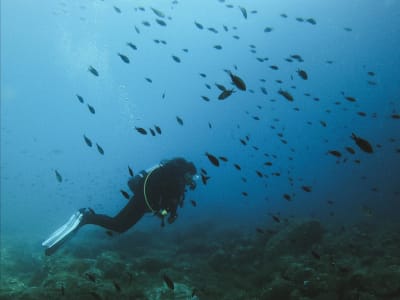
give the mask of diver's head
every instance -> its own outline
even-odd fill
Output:
[[[184,174],[185,181],[185,185],[187,185],[188,186],[190,190],[194,190],[196,188],[197,184],[196,181],[201,177],[197,174],[193,174],[188,172]]]
[[[191,162],[190,162],[183,158],[179,157],[169,160],[164,162],[163,164],[166,169],[169,169],[171,175],[174,176],[183,176],[185,183],[185,185],[189,187],[192,190],[196,188],[196,181],[198,178],[197,171],[195,165]]]

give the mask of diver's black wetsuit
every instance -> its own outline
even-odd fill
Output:
[[[122,233],[130,228],[140,220],[145,213],[150,212],[159,215],[162,219],[162,225],[164,225],[164,216],[159,213],[164,210],[169,213],[168,222],[171,223],[177,218],[177,212],[178,205],[182,208],[185,190],[185,187],[188,183],[185,178],[186,173],[193,175],[197,172],[194,165],[180,158],[177,158],[166,162],[149,173],[141,172],[143,176],[137,175],[128,181],[128,185],[134,194],[130,199],[128,203],[116,216],[112,217],[106,215],[93,213],[93,210],[86,210],[81,225],[92,224],[101,226],[114,231]],[[148,205],[145,200],[145,192],[147,197]],[[194,184],[192,180],[191,184]]]

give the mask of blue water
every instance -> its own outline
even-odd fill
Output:
[[[174,224],[166,226],[165,231],[179,231],[189,225],[213,222],[214,226],[254,231],[255,227],[273,223],[270,213],[285,218],[314,218],[333,223],[366,221],[379,222],[399,218],[400,120],[391,116],[400,112],[400,3],[396,1],[281,1],[176,1],[44,1],[4,0],[1,4],[1,236],[29,237],[37,246],[78,208],[90,206],[98,212],[114,215],[127,203],[119,191],[127,189],[128,165],[137,172],[168,158],[183,156],[208,172],[211,177],[208,183],[187,194],[187,200],[196,199],[198,206],[192,207],[188,200]],[[350,137],[352,132],[369,141],[375,150],[373,154],[364,153]],[[145,230],[159,228],[159,219],[150,216],[142,219],[133,229]],[[234,87],[224,69],[228,69],[242,78],[248,87],[246,93]],[[228,99],[219,102],[216,82],[237,90]],[[162,135],[139,135],[134,126],[149,128],[156,124],[162,128]],[[219,167],[212,166],[204,152],[229,158]],[[83,134],[105,149],[104,157],[84,143]],[[157,25],[151,6],[165,13],[167,26]],[[281,88],[290,92],[295,99],[291,103],[277,93]],[[294,54],[300,54],[304,62],[284,60]],[[296,17],[315,19],[317,25],[297,21]],[[302,80],[297,73],[298,68],[306,71],[310,79]],[[98,69],[99,77],[94,76],[87,70],[90,65]],[[116,53],[127,55],[131,63],[125,64]],[[248,18],[244,18],[238,6],[247,7]],[[341,159],[327,153],[331,150],[341,151]],[[353,156],[344,149],[350,145],[356,152]],[[136,51],[126,46],[127,41],[138,46]],[[56,180],[55,169],[62,175],[62,183]],[[176,115],[184,119],[183,127],[176,122]],[[312,186],[312,192],[304,192],[301,186]],[[89,113],[87,103],[95,108],[96,114]],[[239,141],[247,136],[249,140],[246,147]],[[356,102],[347,101],[343,95],[356,98]],[[76,93],[84,98],[85,104],[79,103]],[[205,29],[198,29],[193,21],[201,23]],[[292,201],[284,200],[283,194],[290,194]],[[172,55],[179,56],[181,63],[174,62]],[[208,31],[208,26],[217,29],[218,34]],[[165,40],[167,44],[155,43],[153,39]],[[256,175],[256,169],[266,175],[262,178]],[[241,171],[234,169],[234,162],[242,167]],[[261,86],[268,90],[268,95],[261,93]],[[143,26],[143,21],[150,21],[151,27]],[[214,45],[222,45],[222,50],[213,49]],[[264,32],[265,27],[273,28],[272,32]],[[260,63],[256,57],[269,59]],[[210,97],[208,103],[201,96]],[[113,6],[121,8],[118,14]],[[273,166],[264,166],[268,160]]]

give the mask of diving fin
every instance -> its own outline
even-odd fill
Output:
[[[50,255],[54,253],[63,243],[73,236],[79,227],[81,223],[84,213],[83,211],[79,210],[73,214],[67,222],[59,228],[46,239],[42,244],[42,246],[46,247],[45,252],[46,255]]]

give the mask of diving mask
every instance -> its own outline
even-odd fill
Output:
[[[189,173],[186,173],[185,176],[186,185],[188,185],[190,189],[190,190],[194,190],[196,187],[197,186],[196,181],[198,181],[200,179],[200,175],[196,174],[193,175]]]

